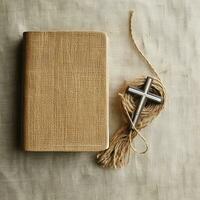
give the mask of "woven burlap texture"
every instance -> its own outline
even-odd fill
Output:
[[[24,142],[25,150],[30,151],[97,151],[107,148],[108,144],[108,90],[106,60],[106,34],[99,32],[24,32],[25,55],[24,110]]]

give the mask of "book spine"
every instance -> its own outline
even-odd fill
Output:
[[[28,129],[28,122],[27,124],[28,118],[27,112],[28,106],[28,99],[27,101],[28,95],[28,77],[29,63],[30,61],[29,56],[31,52],[30,41],[30,35],[28,32],[24,32],[23,35],[23,48],[24,54],[23,58],[24,59],[23,82],[23,127],[23,147],[25,151],[27,151],[29,150],[29,146]]]

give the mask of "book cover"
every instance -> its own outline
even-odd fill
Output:
[[[24,70],[24,114],[23,118],[24,148],[27,151],[97,151],[106,149],[108,145],[108,72],[106,64],[106,49],[107,43],[105,34],[101,32],[24,32],[23,38],[24,42],[24,57],[25,61]]]

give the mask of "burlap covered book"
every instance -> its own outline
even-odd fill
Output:
[[[98,32],[24,32],[25,53],[24,98],[24,146],[26,151],[98,151],[108,148],[108,87],[106,61],[106,37],[104,33]]]

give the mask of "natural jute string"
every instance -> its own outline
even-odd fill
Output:
[[[137,125],[130,130],[130,124],[133,124],[131,117],[135,110],[138,104],[138,98],[126,92],[128,87],[129,86],[137,88],[141,88],[145,82],[146,77],[140,77],[131,82],[127,82],[121,89],[119,93],[121,100],[121,106],[124,118],[124,125],[113,134],[110,144],[109,148],[101,152],[97,156],[97,162],[104,167],[119,168],[123,166],[128,163],[130,155],[131,150],[138,153],[143,154],[148,151],[148,146],[145,138],[140,132],[140,130],[147,126],[153,119],[153,118],[157,116],[164,107],[165,99],[165,90],[163,85],[160,79],[158,74],[153,66],[147,59],[138,47],[134,39],[133,30],[133,11],[131,11],[129,27],[130,27],[130,34],[132,39],[133,45],[138,53],[145,62],[155,77],[152,84],[150,91],[154,93],[163,97],[164,101],[160,104],[156,104],[152,102],[147,102],[147,103],[142,112],[138,121]],[[144,142],[145,148],[143,151],[138,151],[133,145],[133,140],[137,135]]]

